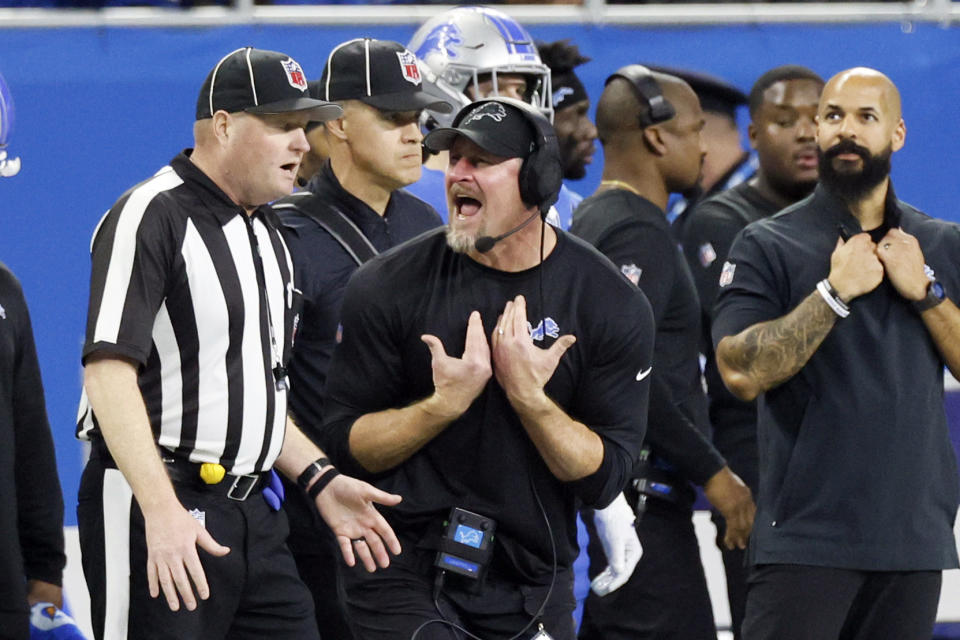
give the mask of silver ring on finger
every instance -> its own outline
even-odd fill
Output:
[[[883,245],[883,249],[889,249],[891,245],[890,243],[884,243]]]

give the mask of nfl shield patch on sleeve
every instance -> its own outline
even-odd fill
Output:
[[[721,273],[719,281],[719,286],[724,287],[732,283],[736,266],[736,264],[725,260]]]

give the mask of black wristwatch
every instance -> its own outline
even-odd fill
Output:
[[[306,490],[310,483],[316,475],[322,472],[327,467],[331,465],[330,459],[322,457],[309,464],[304,471],[297,477],[297,484],[301,489]]]
[[[913,302],[914,309],[920,314],[942,303],[945,299],[945,292],[941,283],[936,280],[932,280],[928,287],[926,297],[918,301]]]

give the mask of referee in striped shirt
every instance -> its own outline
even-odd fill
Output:
[[[92,454],[81,481],[78,510],[81,545],[96,638],[309,639],[318,639],[311,600],[285,545],[288,527],[269,473],[273,466],[305,488],[336,535],[348,566],[359,558],[369,572],[389,564],[388,550],[399,554],[400,543],[373,503],[395,505],[401,498],[337,473],[322,454],[286,417],[287,363],[297,317],[298,293],[292,282],[292,264],[274,213],[264,204],[290,193],[306,144],[304,125],[340,116],[339,106],[309,98],[302,68],[285,54],[246,48],[233,51],[217,63],[200,91],[194,128],[195,149],[185,151],[155,175],[124,194],[100,223],[93,237],[91,295],[83,359],[86,374],[77,435],[92,442]]]

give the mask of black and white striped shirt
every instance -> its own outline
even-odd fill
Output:
[[[279,231],[279,220],[267,206],[249,216],[189,160],[186,151],[152,177],[124,194],[99,223],[91,242],[92,272],[84,361],[93,353],[108,353],[140,362],[139,382],[156,442],[175,455],[196,462],[217,462],[236,475],[269,470],[280,451],[284,434],[287,394],[274,380],[274,366],[288,360],[296,306],[291,258]],[[96,420],[84,394],[79,411],[77,435],[82,439],[100,438]]]

